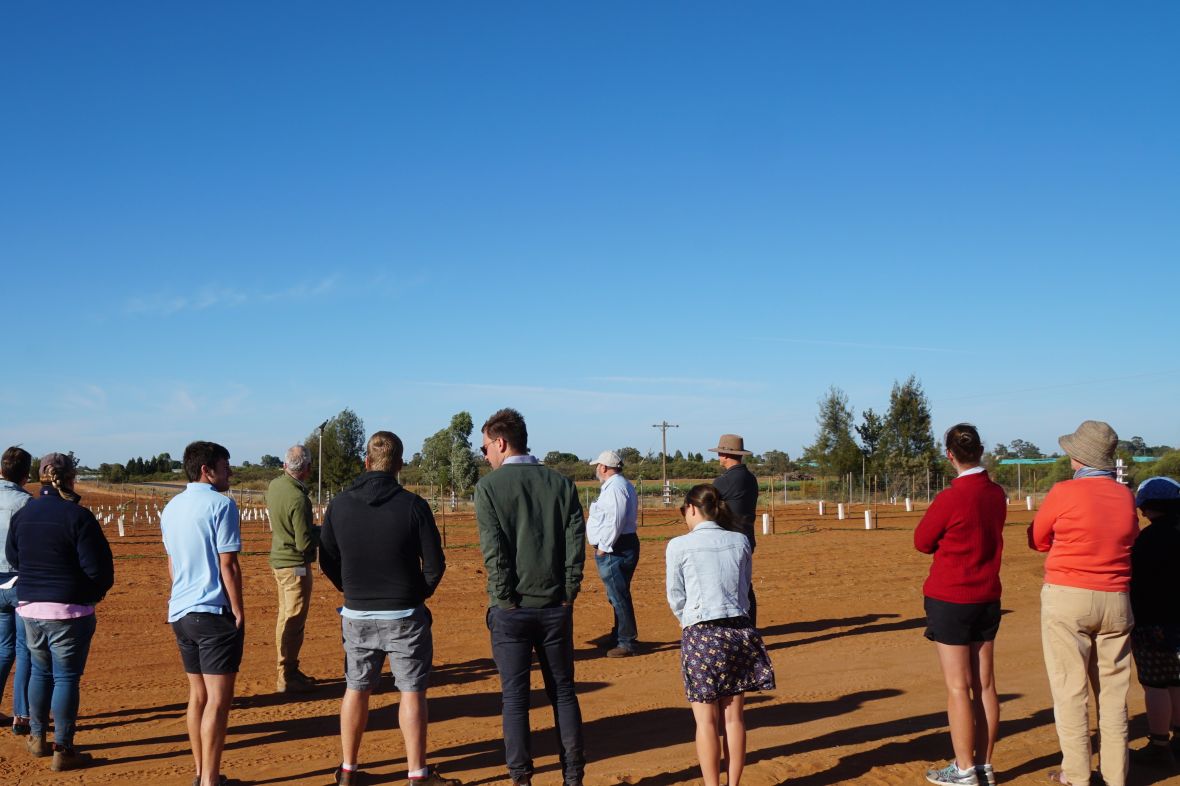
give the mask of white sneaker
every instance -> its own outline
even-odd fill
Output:
[[[979,786],[979,781],[974,768],[964,771],[960,770],[955,762],[951,761],[948,765],[940,769],[931,769],[926,772],[926,779],[930,782],[936,784],[949,784],[961,786]]]
[[[995,786],[996,782],[992,763],[987,763],[974,766],[978,781],[981,785],[986,784],[986,786]]]

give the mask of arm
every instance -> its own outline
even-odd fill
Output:
[[[5,541],[5,558],[15,571],[19,569],[19,553],[17,550],[16,541],[17,523],[19,512],[11,517],[9,527]]]
[[[242,576],[237,552],[223,552],[219,555],[220,574],[238,630],[244,629],[245,617],[242,589]]]
[[[666,594],[669,605],[673,613],[679,620],[686,603],[686,597],[684,580],[676,547],[670,542],[666,552]]]
[[[516,578],[515,566],[511,560],[511,551],[493,504],[485,488],[477,484],[475,505],[480,544],[487,574],[487,589],[491,600],[498,607],[507,609],[517,607],[519,599],[515,595]]]
[[[612,553],[614,543],[618,538],[623,522],[623,517],[626,513],[627,499],[622,487],[612,483],[609,489],[604,489],[593,509],[592,515],[597,515],[596,521],[598,538],[597,549],[601,552]]]
[[[1042,552],[1048,552],[1052,545],[1054,537],[1054,526],[1057,519],[1063,511],[1061,496],[1058,492],[1060,485],[1055,485],[1049,492],[1028,528],[1028,543],[1030,548]]]
[[[89,510],[83,509],[84,514],[81,521],[76,542],[76,551],[80,569],[93,583],[97,601],[101,600],[114,584],[114,572],[113,557],[109,544],[96,519]]]
[[[423,574],[426,584],[428,598],[433,595],[443,576],[446,568],[445,557],[441,542],[441,537],[429,505],[422,499],[416,505],[416,516],[418,523],[418,535],[421,551],[421,561]]]
[[[339,591],[343,592],[340,551],[335,536],[332,521],[333,503],[330,503],[324,515],[324,522],[320,532],[319,564],[323,573]]]
[[[578,594],[583,575],[585,556],[585,522],[582,508],[575,484],[567,481],[569,498],[568,503],[568,516],[565,528],[566,546],[566,571],[565,581],[566,603],[572,605]]]
[[[316,529],[313,524],[312,511],[310,500],[306,495],[300,494],[300,499],[297,499],[291,512],[291,519],[296,550],[302,554],[307,555],[314,550],[317,542]]]
[[[914,547],[920,552],[926,554],[932,554],[936,551],[949,523],[950,510],[951,506],[947,501],[947,490],[936,496],[917,526],[914,532]]]

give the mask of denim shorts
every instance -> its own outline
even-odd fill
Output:
[[[432,666],[433,649],[430,611],[421,605],[409,617],[393,620],[341,618],[343,647],[345,655],[345,676],[347,689],[365,692],[373,690],[379,682],[383,662],[387,656],[397,689],[402,692],[421,692],[426,690]]]
[[[192,612],[171,623],[177,642],[186,673],[216,675],[236,674],[239,670],[243,654],[244,638],[244,629],[238,629],[233,615],[227,611],[223,614],[204,612]]]

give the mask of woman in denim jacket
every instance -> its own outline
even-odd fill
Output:
[[[744,692],[748,690],[769,690],[775,688],[774,673],[765,646],[748,618],[751,560],[749,541],[737,528],[717,489],[711,484],[694,485],[680,509],[691,532],[670,540],[666,551],[668,601],[682,626],[681,663],[686,695],[693,710],[696,727],[696,747],[705,786],[718,786],[720,779],[720,736],[724,735],[728,786],[739,786],[745,758]]]

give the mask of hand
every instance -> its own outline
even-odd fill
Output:
[[[235,620],[235,625],[237,630],[243,630],[245,625],[245,617],[244,612],[234,614]]]
[[[597,557],[602,557],[604,556],[608,553],[598,548],[596,548],[595,553]]]

